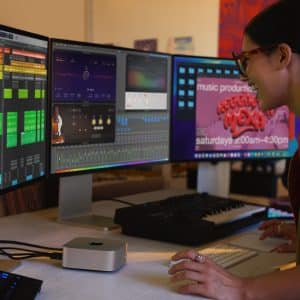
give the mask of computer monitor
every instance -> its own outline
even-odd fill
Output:
[[[43,36],[9,27],[0,24],[0,190],[3,192],[45,176],[46,170],[46,121],[47,99],[47,72],[48,50],[48,38]]]
[[[60,178],[60,187],[59,204],[61,211],[60,218],[69,219],[70,215],[82,215],[82,205],[87,205],[86,211],[91,212],[91,172],[118,167],[123,167],[169,161],[169,133],[171,56],[166,54],[138,51],[131,49],[113,47],[81,42],[52,39],[51,44],[51,87],[50,91],[52,119],[52,136],[50,154],[50,174],[69,176]],[[78,181],[78,198],[74,191],[74,183]],[[70,180],[70,193],[63,187]],[[80,218],[79,222],[85,222],[86,218]],[[71,176],[84,173],[84,176]],[[90,222],[89,215],[86,223]],[[81,192],[85,188],[85,195]],[[88,181],[85,185],[82,180]]]
[[[40,35],[9,27],[0,24],[0,193],[5,193],[14,189],[25,185],[44,177],[46,173],[46,121],[47,99],[47,74],[48,52],[48,38]],[[12,269],[18,265],[15,261],[0,259],[0,269]]]
[[[172,161],[206,161],[211,162],[250,159],[276,159],[289,157],[294,153],[296,144],[293,124],[294,116],[290,114],[287,107],[281,107],[264,113],[260,110],[256,95],[248,85],[239,79],[239,73],[233,59],[185,56],[175,55],[172,63],[173,67],[171,141],[171,153],[170,157]],[[202,163],[198,170],[198,189],[206,189],[200,182],[211,186],[209,190],[216,191],[219,184],[215,182],[218,177],[216,173],[211,173],[211,164]],[[229,182],[229,163],[225,164],[215,164],[216,168],[227,165],[226,171],[220,175],[220,182]],[[203,170],[203,178],[199,178],[199,170]],[[228,183],[221,193],[230,189]]]

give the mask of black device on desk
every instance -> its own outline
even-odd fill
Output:
[[[36,279],[21,275],[8,272],[0,271],[0,300],[31,300],[35,299],[36,295],[41,290],[42,280]]]
[[[218,239],[234,233],[246,226],[256,223],[266,218],[266,208],[262,206],[251,205],[243,202],[227,198],[218,197],[204,193],[201,194],[195,193],[171,197],[159,201],[149,202],[138,205],[117,209],[115,213],[114,222],[122,226],[122,233],[129,235],[182,244],[193,245],[198,245]]]

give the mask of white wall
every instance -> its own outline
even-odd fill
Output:
[[[167,42],[169,37],[193,36],[196,55],[216,55],[218,43],[219,0],[111,0],[1,0],[0,17],[0,23],[11,26],[53,37],[80,40],[87,40],[103,43],[112,43],[119,46],[132,47],[134,39],[158,38],[158,51],[167,51]],[[86,18],[87,14],[91,18]]]
[[[1,0],[0,13],[0,23],[6,25],[26,30],[53,37],[84,40],[85,24],[84,8],[85,0]]]
[[[167,41],[169,37],[192,36],[194,40],[195,50],[194,54],[211,56],[217,54],[218,38],[219,0],[134,0],[93,0],[93,40],[100,43],[112,43],[119,46],[132,47],[134,39],[154,38],[158,38],[158,50],[163,52],[167,50]]]
[[[80,40],[87,40],[102,43],[112,43],[116,45],[127,47],[133,47],[133,41],[137,39],[158,38],[158,50],[163,52],[167,51],[167,41],[171,37],[193,36],[195,50],[194,54],[212,56],[217,55],[218,39],[219,0],[1,0],[0,15],[0,23],[7,25],[53,37]]]

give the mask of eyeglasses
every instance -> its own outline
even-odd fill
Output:
[[[232,56],[234,59],[239,70],[241,76],[246,77],[247,77],[246,68],[247,70],[248,62],[249,58],[253,55],[260,53],[267,53],[272,50],[276,48],[279,45],[273,45],[265,47],[260,47],[247,51],[242,51],[241,53],[237,54],[236,55],[233,51],[232,54]]]

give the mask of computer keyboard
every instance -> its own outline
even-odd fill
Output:
[[[224,268],[228,268],[248,259],[257,255],[258,255],[258,252],[254,250],[243,248],[228,244],[224,243],[219,243],[209,247],[199,250],[199,254],[200,253],[209,257],[216,263],[220,265]]]
[[[193,193],[168,198],[160,200],[118,209],[116,210],[114,218],[115,223],[121,225],[123,234],[188,245],[200,245],[226,236],[236,232],[244,227],[258,222],[266,218],[266,208],[261,206],[252,205],[239,201],[228,198],[220,197],[204,193]]]
[[[42,280],[37,279],[4,271],[0,271],[0,300],[31,300],[35,299],[36,295],[41,290]]]

